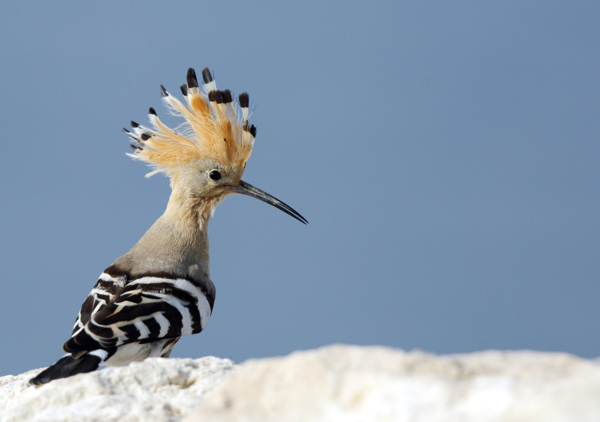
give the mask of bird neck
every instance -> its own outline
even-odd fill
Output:
[[[162,230],[169,230],[170,243],[172,248],[187,256],[187,262],[195,262],[204,278],[209,278],[209,257],[208,222],[217,205],[221,202],[221,199],[194,198],[186,192],[174,189],[170,197],[165,212],[158,221]]]
[[[173,189],[165,212],[162,218],[164,218],[180,228],[184,231],[189,232],[194,235],[201,233],[206,233],[208,222],[217,205],[222,201],[218,198],[200,198],[192,196],[188,192],[177,189]]]
[[[150,228],[132,249],[114,263],[120,268],[129,271],[131,275],[150,273],[166,272],[185,277],[189,276],[198,280],[209,280],[209,246],[207,228],[209,218],[216,205],[213,200],[195,200],[174,190],[169,200],[166,211]]]

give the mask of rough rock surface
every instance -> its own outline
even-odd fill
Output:
[[[40,387],[31,386],[27,381],[42,370],[31,371],[17,376],[8,376],[0,378],[0,422],[100,421],[104,422],[117,421],[129,422],[138,421],[179,421],[201,402],[206,393],[214,388],[217,383],[236,367],[232,361],[213,357],[206,357],[199,359],[169,359],[153,358],[121,367],[111,367],[90,373],[53,381]]]
[[[417,351],[409,352],[381,347],[337,346],[296,353],[286,357],[252,360],[237,366],[228,360],[211,357],[199,359],[152,359],[118,368],[111,368],[54,382],[35,388],[26,382],[40,370],[0,378],[0,421],[206,421],[404,421],[517,422],[600,421],[600,363],[565,354],[523,351],[511,352],[491,351],[460,355],[439,356]]]
[[[491,351],[460,355],[438,356],[417,351],[408,353],[398,350],[376,347],[333,346],[313,351],[299,352],[283,358],[248,361],[216,387],[197,410],[187,418],[185,422],[206,421],[442,421],[470,422],[493,421],[511,422],[560,421],[600,421],[600,365],[596,362],[583,360],[570,355],[557,353]]]

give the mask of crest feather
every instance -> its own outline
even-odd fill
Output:
[[[132,141],[133,152],[127,155],[153,166],[155,170],[147,175],[148,177],[158,172],[163,172],[172,175],[195,160],[212,160],[226,167],[243,169],[252,151],[257,128],[248,124],[248,93],[240,94],[240,107],[234,106],[230,90],[219,91],[209,69],[205,68],[202,72],[204,84],[201,92],[194,69],[190,68],[187,75],[187,83],[181,86],[181,90],[186,100],[187,106],[173,96],[161,85],[161,95],[170,113],[184,118],[184,122],[175,130],[165,125],[158,117],[155,110],[151,108],[149,112],[150,128],[132,122],[133,131],[124,130]]]

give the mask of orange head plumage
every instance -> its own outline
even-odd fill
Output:
[[[203,91],[200,90],[195,71],[190,68],[187,74],[187,84],[181,85],[181,90],[187,102],[187,106],[170,94],[161,85],[161,92],[163,99],[171,113],[184,118],[184,123],[175,129],[169,128],[158,117],[154,109],[150,107],[149,116],[151,127],[145,127],[135,122],[131,122],[133,130],[124,129],[132,141],[134,152],[127,155],[151,165],[154,169],[147,177],[161,171],[170,177],[173,190],[192,201],[206,204],[210,203],[211,211],[227,194],[238,193],[257,198],[278,208],[306,224],[305,219],[290,207],[263,191],[241,180],[247,161],[251,155],[256,134],[256,128],[248,122],[249,95],[245,93],[239,94],[239,107],[234,104],[230,90],[218,90],[210,70],[206,68],[202,71]]]
[[[152,107],[149,112],[149,117],[152,128],[146,128],[132,121],[133,132],[125,130],[133,141],[134,152],[129,156],[147,163],[156,169],[147,176],[161,171],[172,177],[197,160],[210,160],[228,168],[239,169],[242,173],[246,162],[251,155],[257,128],[248,124],[248,112],[249,98],[247,92],[239,95],[239,107],[235,107],[230,90],[219,91],[209,69],[205,68],[202,72],[204,83],[204,93],[200,90],[194,69],[189,68],[187,76],[187,84],[180,85],[182,92],[187,101],[187,106],[170,94],[161,85],[161,92],[163,99],[171,113],[184,118],[185,122],[175,130],[168,127],[160,120]]]

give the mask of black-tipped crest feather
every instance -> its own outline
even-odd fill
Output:
[[[244,92],[239,95],[239,102],[241,107],[244,108],[248,108],[249,106],[249,94],[245,92]]]
[[[193,68],[189,68],[187,74],[187,84],[188,88],[196,88],[199,86],[198,83],[195,71]]]
[[[207,67],[202,70],[202,72],[203,80],[205,84],[208,84],[213,81],[213,77],[208,67]]]
[[[231,91],[228,89],[222,90],[223,102],[227,104],[233,102]]]
[[[208,96],[210,101],[212,102],[216,102],[219,104],[223,103],[223,92],[218,90],[213,90],[209,92]]]

